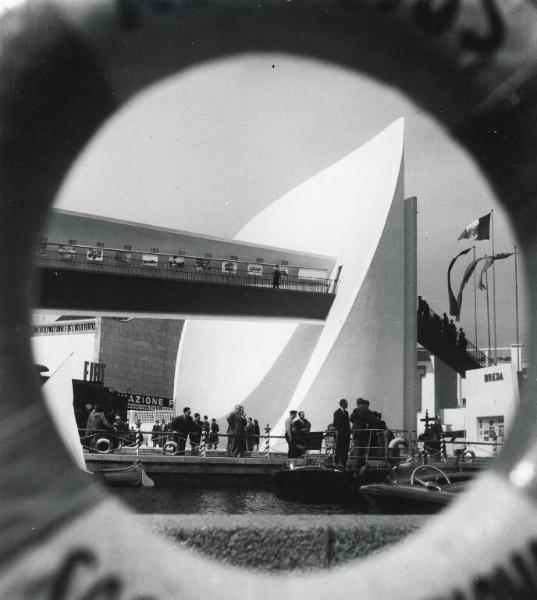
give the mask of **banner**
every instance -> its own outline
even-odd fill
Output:
[[[222,262],[222,272],[225,273],[232,274],[236,274],[238,266],[237,262],[233,261]]]
[[[211,269],[211,259],[196,258],[196,271],[210,271]]]
[[[173,399],[158,396],[131,394],[133,393],[114,392],[114,395],[119,399],[126,400],[127,404],[128,410],[138,410],[143,409],[152,410],[156,408],[174,408]]]
[[[86,257],[88,261],[98,262],[102,262],[104,257],[104,253],[102,248],[88,248],[86,253]]]
[[[118,251],[115,255],[115,259],[117,262],[128,263],[131,261],[132,256],[130,252],[122,252]]]
[[[298,279],[327,279],[327,271],[321,269],[303,268],[299,268],[298,275]],[[280,266],[280,272],[282,269]]]
[[[258,276],[262,276],[263,274],[263,265],[258,263],[254,263],[256,264],[248,264],[247,267],[247,274],[249,275]]]
[[[154,268],[158,267],[158,255],[154,254],[143,254],[142,257],[142,266],[147,267]]]
[[[169,257],[168,262],[169,267],[174,269],[179,268],[179,269],[185,267],[185,260],[183,257],[179,256],[173,256]]]
[[[76,251],[75,247],[71,246],[65,246],[63,245],[58,247],[58,255],[59,253],[61,259],[67,260],[71,260],[75,257]]]
[[[449,303],[450,307],[449,310],[451,316],[456,316],[460,313],[459,308],[457,300],[454,295],[452,290],[451,283],[451,271],[455,263],[460,256],[464,255],[469,252],[473,248],[469,248],[464,250],[455,256],[451,261],[448,268],[447,275],[447,280]]]

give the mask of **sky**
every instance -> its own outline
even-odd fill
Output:
[[[367,77],[319,61],[278,54],[247,54],[197,67],[145,90],[119,111],[94,137],[67,177],[56,205],[61,208],[229,238],[265,206],[368,141],[396,119],[405,117],[405,196],[418,196],[418,291],[438,314],[447,311],[446,271],[451,258],[474,243],[456,240],[468,223],[494,209],[495,252],[511,252],[515,242],[505,214],[473,162],[423,110],[394,90]],[[516,342],[514,257],[496,263],[497,345],[501,346]],[[475,341],[473,283],[464,298],[461,323],[471,341]],[[478,344],[487,346],[486,295],[478,291]],[[455,294],[468,259],[464,258],[453,272]],[[492,253],[489,242],[476,242],[477,256]],[[524,319],[523,282],[519,281],[522,341]],[[296,228],[306,215],[296,215]]]

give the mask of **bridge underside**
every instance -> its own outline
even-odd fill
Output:
[[[333,293],[291,290],[249,286],[225,285],[204,281],[166,280],[150,277],[137,277],[115,274],[40,267],[38,271],[38,291],[37,308],[69,312],[96,314],[141,314],[165,316],[169,318],[202,317],[231,317],[252,319],[275,318],[321,322],[325,320],[335,297]]]

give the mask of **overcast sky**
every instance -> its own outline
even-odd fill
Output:
[[[471,221],[494,208],[495,252],[512,250],[514,242],[505,216],[474,164],[422,110],[390,88],[340,68],[307,59],[268,54],[247,55],[205,65],[168,80],[144,92],[117,114],[92,142],[65,183],[57,207],[230,238],[260,210],[302,182],[359,147],[400,116],[405,117],[405,195],[418,197],[418,293],[425,297],[436,312],[447,310],[446,273],[450,258],[472,244],[456,241],[461,231]],[[514,262],[512,258],[497,263],[496,280],[499,346],[515,342]],[[462,324],[470,340],[474,341],[473,288],[471,284],[464,300]],[[485,293],[478,292],[479,345],[487,344]],[[478,256],[491,251],[489,242],[477,242]],[[453,272],[456,289],[468,259]],[[301,215],[297,215],[296,227],[300,227]]]

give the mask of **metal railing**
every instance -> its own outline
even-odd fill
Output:
[[[223,259],[210,259],[199,257],[180,257],[164,254],[154,254],[142,251],[121,251],[104,248],[91,249],[85,246],[66,246],[58,244],[42,244],[36,252],[35,266],[44,268],[88,272],[103,272],[134,277],[176,281],[187,281],[246,287],[277,288],[297,292],[336,294],[338,279],[304,277],[284,271],[289,267],[281,267],[282,273],[278,286],[274,286],[272,268],[267,272],[263,263],[253,264],[242,261],[227,261]],[[225,265],[234,264],[233,269],[225,270]]]

